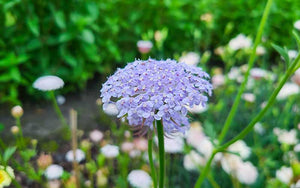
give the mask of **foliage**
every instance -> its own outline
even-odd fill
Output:
[[[252,0],[246,2],[242,0],[226,2],[215,0],[210,0],[195,2],[191,0],[183,1],[165,1],[151,0],[146,2],[137,0],[129,1],[116,0],[112,1],[81,0],[41,1],[1,0],[0,5],[0,18],[2,25],[0,25],[0,91],[1,102],[9,101],[16,104],[20,98],[20,91],[24,92],[23,96],[33,95],[34,91],[31,86],[32,82],[38,77],[47,74],[54,74],[60,76],[68,83],[63,92],[67,92],[84,87],[87,80],[93,77],[94,73],[109,74],[115,69],[116,65],[121,66],[139,56],[136,49],[136,42],[141,39],[153,40],[153,33],[157,30],[168,30],[168,35],[164,44],[158,44],[149,55],[153,57],[171,57],[176,54],[186,51],[205,51],[227,43],[229,39],[240,33],[251,34],[255,33],[256,27],[260,17],[265,2]],[[265,38],[277,41],[279,45],[285,44],[289,47],[294,47],[288,32],[292,27],[294,21],[300,17],[300,1],[289,0],[284,2],[278,0],[272,8],[272,15],[269,24],[269,28],[266,32]],[[212,14],[212,21],[204,21],[199,18],[206,13]]]

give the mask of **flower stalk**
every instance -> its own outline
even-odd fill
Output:
[[[159,166],[160,164],[159,173],[159,188],[164,188],[164,184],[165,168],[165,159],[164,142],[164,134],[162,120],[158,120],[157,123],[157,133],[158,137],[159,153]]]
[[[253,67],[255,60],[256,53],[256,49],[259,44],[261,40],[264,27],[266,24],[267,19],[270,11],[273,0],[268,0],[265,8],[263,14],[258,30],[255,40],[255,42],[248,63],[248,67],[244,77],[244,79],[240,87],[237,95],[235,99],[232,107],[228,115],[218,139],[219,143],[221,144],[227,133],[235,115],[237,111],[237,109],[243,93],[246,87],[251,68]]]
[[[203,171],[200,175],[195,185],[195,188],[200,188],[200,187],[208,173],[213,159],[216,154],[223,151],[231,145],[237,141],[244,138],[253,128],[258,121],[260,121],[265,114],[275,101],[278,94],[283,86],[286,82],[292,75],[294,73],[296,65],[297,66],[299,66],[300,62],[300,54],[298,54],[298,55],[292,64],[288,69],[284,76],[281,80],[278,86],[274,91],[268,101],[266,105],[255,117],[247,126],[247,127],[242,130],[239,134],[224,144],[215,149],[209,159]]]
[[[18,147],[22,148],[20,149],[25,148],[25,144],[24,140],[23,133],[21,125],[20,117],[16,117],[15,120],[16,118],[16,124],[19,129],[19,140],[20,146]]]
[[[154,187],[155,188],[157,188],[157,182],[155,169],[153,161],[153,157],[152,153],[153,149],[152,150],[153,146],[153,134],[151,134],[148,139],[148,152],[149,162],[151,170],[151,176],[153,181]]]
[[[68,127],[68,125],[58,105],[56,100],[55,95],[53,90],[52,90],[50,91],[49,91],[51,99],[53,103],[53,108],[54,106],[55,111],[58,116],[60,120],[63,125],[64,126]]]

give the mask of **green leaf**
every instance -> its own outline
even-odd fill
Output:
[[[65,16],[63,12],[61,11],[55,11],[54,14],[54,18],[56,23],[59,28],[64,29],[66,28]]]
[[[16,147],[9,147],[5,150],[3,158],[4,162],[7,162],[15,152],[16,151]]]
[[[39,21],[37,16],[36,15],[29,17],[26,21],[27,25],[32,33],[36,36],[39,36],[40,32],[39,27],[39,23],[38,23]]]
[[[20,151],[20,154],[22,158],[24,161],[28,161],[33,157],[36,155],[36,151],[32,149],[25,149],[27,150]]]
[[[290,62],[287,50],[277,45],[272,43],[273,44],[271,44],[274,49],[282,56],[288,65],[289,65],[289,61]]]
[[[94,43],[95,40],[93,32],[87,29],[84,29],[82,33],[82,39],[86,42],[91,44]]]

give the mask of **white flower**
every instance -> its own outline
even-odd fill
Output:
[[[231,154],[224,154],[222,158],[221,159],[221,165],[224,171],[228,174],[230,174],[235,175],[237,170],[241,163],[243,163],[242,159],[239,156]]]
[[[75,151],[76,157],[76,161],[79,162],[83,161],[85,158],[85,153],[80,149],[76,149],[76,153]],[[73,162],[74,159],[73,150],[71,150],[67,152],[65,158],[66,156],[66,160],[69,162]]]
[[[297,57],[298,53],[296,50],[288,50],[288,55],[290,59],[295,59]]]
[[[297,184],[293,184],[289,187],[292,188],[300,188],[300,180],[299,180],[295,183]]]
[[[282,182],[286,184],[289,184],[293,177],[293,172],[291,168],[289,167],[283,166],[278,170],[276,172],[276,178]]]
[[[262,46],[257,46],[256,50],[256,54],[259,56],[264,55],[266,52],[265,48]]]
[[[252,93],[243,93],[242,96],[242,98],[246,101],[251,103],[255,102],[256,96]]]
[[[277,99],[280,100],[286,99],[288,97],[292,95],[298,94],[300,91],[299,86],[297,84],[291,83],[286,83],[281,89],[277,96]]]
[[[94,131],[90,132],[89,137],[91,140],[92,141],[96,143],[100,142],[102,140],[103,136],[104,136],[102,132],[98,130],[92,130]]]
[[[254,129],[255,132],[261,135],[265,133],[265,130],[260,122],[259,122],[255,124]]]
[[[105,157],[109,158],[113,158],[118,156],[119,154],[119,147],[114,145],[107,144],[106,146],[105,144],[105,146],[101,148],[101,152]]]
[[[233,144],[229,146],[228,150],[231,152],[238,153],[241,157],[241,158],[245,159],[249,157],[251,153],[251,150],[246,144],[243,140],[239,140]]]
[[[228,73],[228,75],[227,73],[229,79],[232,80],[242,81],[240,80],[243,79],[243,77],[241,73],[241,70],[237,67],[232,67]]]
[[[137,42],[137,46],[138,48],[140,53],[145,54],[149,52],[153,46],[152,42],[150,41],[141,40]]]
[[[184,142],[182,137],[177,135],[177,136],[171,138],[165,137],[164,136],[164,140],[165,152],[168,153],[181,153],[183,150],[184,146]]]
[[[186,107],[189,112],[194,113],[196,114],[205,112],[207,110],[207,106],[204,106],[201,104],[197,105],[195,105],[191,108],[192,107],[186,106]]]
[[[185,137],[187,141],[187,143],[196,148],[198,145],[200,140],[204,139],[205,135],[204,136],[203,130],[200,123],[198,122],[193,122],[190,124],[190,128],[187,133]]]
[[[225,76],[222,74],[217,74],[213,76],[212,79],[212,83],[214,88],[216,88],[220,86],[224,85],[225,81]]]
[[[129,156],[132,158],[136,158],[140,156],[141,156],[141,151],[137,149],[133,149],[135,150],[131,150],[129,153]],[[148,160],[148,156],[147,155],[146,160]]]
[[[300,152],[300,144],[296,144],[298,145],[295,145],[294,150],[296,152]]]
[[[59,94],[56,98],[56,100],[58,104],[59,105],[63,105],[64,104],[66,100],[64,96],[60,95]]]
[[[197,53],[193,52],[188,52],[188,53],[184,55],[179,58],[179,62],[182,62],[188,64],[188,65],[197,66],[197,65],[200,61],[200,57]]]
[[[266,78],[267,74],[268,74],[266,70],[259,68],[252,68],[250,71],[250,76],[254,78],[255,79],[257,79]]]
[[[128,175],[127,179],[131,186],[135,187],[136,188],[150,188],[152,185],[152,180],[149,174],[146,172],[142,170],[132,170]]]
[[[117,104],[112,103],[108,103],[108,104],[103,105],[103,111],[107,114],[111,116],[117,116],[119,113],[119,111],[116,105]]]
[[[208,137],[205,136],[204,138],[198,141],[198,145],[196,147],[197,151],[198,151],[202,154],[203,154],[206,159],[208,159],[212,153],[213,149],[213,145],[211,141],[210,141]]]
[[[134,150],[134,144],[131,142],[123,142],[121,146],[121,149],[123,152],[130,153],[130,151]]]
[[[252,43],[251,39],[247,37],[243,34],[239,34],[238,36],[230,40],[229,45],[229,47],[233,50],[237,50],[251,47]]]
[[[48,166],[44,173],[47,179],[50,180],[57,179],[61,177],[63,173],[63,167],[62,167],[58,165],[54,164],[49,166]]]
[[[297,28],[295,29],[300,30],[300,20],[297,20],[294,24],[294,28]]]
[[[190,171],[194,171],[195,169],[195,171],[199,170],[200,165],[201,166],[205,166],[206,162],[206,159],[196,152],[197,151],[192,150],[189,154],[185,155],[184,158],[183,165],[184,163],[184,168]]]
[[[255,183],[258,176],[258,172],[255,166],[250,162],[243,162],[242,164],[241,162],[237,169],[236,175],[238,180],[242,183],[249,185]]]
[[[36,89],[43,91],[47,91],[56,90],[63,87],[64,85],[64,81],[60,78],[56,76],[50,75],[46,76],[39,77],[33,84],[33,87]]]
[[[289,131],[281,129],[276,129],[274,128],[273,130],[274,134],[278,136],[278,141],[282,144],[294,145],[298,143],[297,134],[296,130],[294,129],[293,129]]]

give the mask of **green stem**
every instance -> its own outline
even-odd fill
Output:
[[[20,144],[20,148],[25,148],[25,144],[24,140],[23,133],[21,125],[20,119],[18,116],[16,119],[16,123],[19,129],[19,134]]]
[[[153,143],[153,135],[149,136],[152,137],[148,139],[148,152],[149,162],[151,169],[151,175],[153,180],[154,186],[154,188],[157,188],[157,181],[156,176],[155,169],[153,161],[152,151]]]
[[[202,184],[206,176],[209,171],[212,161],[214,157],[217,152],[218,151],[213,151],[213,152],[210,157],[206,164],[205,168],[204,169],[201,173],[194,187],[196,188],[200,188],[200,187]]]
[[[289,78],[294,72],[294,68],[300,63],[300,55],[299,53],[297,57],[295,60],[289,68],[280,82],[278,86],[274,91],[268,101],[266,105],[257,115],[247,126],[247,127],[242,130],[238,135],[227,142],[216,149],[210,157],[206,165],[204,170],[199,177],[195,185],[195,188],[200,188],[200,187],[204,180],[209,170],[212,161],[216,153],[224,151],[224,150],[232,144],[241,139],[245,137],[253,128],[256,123],[261,120],[261,119],[267,111],[272,105],[275,101],[278,94],[283,86]]]
[[[158,136],[159,154],[159,163],[160,167],[159,174],[159,188],[164,188],[164,184],[165,166],[165,159],[164,142],[164,134],[162,121],[160,120],[161,121],[157,121],[157,132]]]
[[[242,83],[240,87],[237,95],[234,101],[233,105],[225,122],[222,130],[218,139],[220,144],[221,144],[227,133],[235,115],[237,111],[237,109],[243,93],[246,87],[251,68],[252,68],[255,61],[256,51],[256,49],[261,40],[264,27],[270,11],[271,5],[273,0],[268,0],[261,20],[260,23],[256,37],[253,49],[252,50],[251,55],[248,62],[248,67],[244,77],[244,81]]]
[[[54,92],[53,90],[49,92],[50,94],[50,96],[52,100],[54,109],[55,109],[55,111],[57,114],[60,120],[63,125],[64,126],[68,127],[68,124],[67,124],[65,119],[57,103]]]

